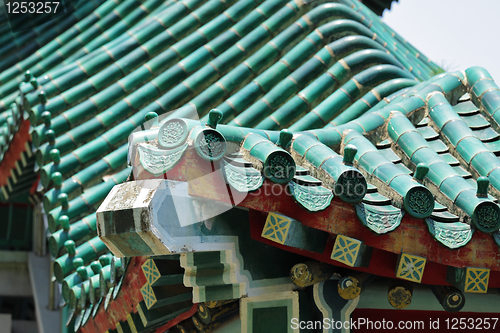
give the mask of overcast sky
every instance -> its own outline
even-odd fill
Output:
[[[401,0],[392,3],[391,11],[384,10],[383,21],[413,45],[422,53],[446,70],[464,70],[472,66],[481,66],[487,69],[498,84],[500,83],[500,0]]]

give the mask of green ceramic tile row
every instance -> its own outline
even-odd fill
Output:
[[[242,145],[242,147],[248,151],[250,155],[262,162],[262,172],[265,177],[278,184],[286,184],[294,178],[296,166],[295,161],[289,153],[281,147],[277,146],[266,138],[258,134],[250,133],[245,139]]]
[[[340,88],[327,98],[310,112],[304,116],[290,127],[290,130],[297,131],[322,127],[329,121],[341,112],[357,99],[361,92],[362,87],[372,88],[382,82],[396,78],[403,78],[412,79],[414,78],[412,74],[393,65],[379,65],[370,68],[356,75]]]
[[[270,115],[260,122],[256,127],[262,129],[279,129],[279,127],[285,127],[294,119],[303,112],[307,112],[326,96],[336,89],[340,83],[340,78],[333,77],[332,73],[328,72],[321,75],[289,100]],[[328,45],[336,55],[348,53],[360,49],[373,49],[382,51],[386,51],[380,44],[365,36],[351,36],[342,38]],[[346,75],[349,71],[345,70],[343,74],[339,73],[345,79]],[[237,124],[232,125],[237,127]],[[355,64],[352,64],[355,68]]]
[[[45,212],[49,212],[57,202],[59,194],[64,193],[68,195],[68,196],[75,191],[80,190],[87,186],[89,182],[107,173],[114,172],[126,163],[127,145],[126,143],[101,159],[76,173],[69,178],[63,181],[61,175],[57,173],[52,175],[52,179],[54,187],[46,192],[43,199],[43,204]]]
[[[100,137],[77,149],[70,154],[61,158],[61,163],[55,164],[51,163],[43,167],[41,174],[42,184],[48,185],[50,180],[50,175],[54,172],[59,171],[63,174],[84,162],[97,157],[99,152],[104,153],[113,145],[126,138],[130,132],[144,121],[144,117],[150,110],[145,108],[128,119],[106,132]],[[267,26],[273,26],[276,31],[280,26],[294,16],[295,12],[291,7],[284,7],[264,23]],[[267,36],[269,31],[261,25],[256,30],[243,38],[240,42],[243,45],[254,45],[263,32]],[[233,58],[232,54],[236,52],[244,54],[237,46],[234,46],[215,60],[220,60],[221,57],[228,58]],[[87,126],[79,131],[81,132],[94,132],[98,129]],[[213,66],[209,65],[203,68],[214,70]],[[108,116],[117,118],[117,113]],[[234,62],[239,59],[229,59]],[[68,149],[72,143],[68,143]]]
[[[457,153],[463,160],[468,165],[472,166],[480,176],[487,176],[491,182],[492,186],[498,190],[500,189],[500,161],[496,155],[492,153],[461,118],[453,109],[446,98],[440,94],[435,94],[428,100],[429,115],[442,134],[444,134]]]
[[[340,40],[328,44],[312,58],[297,69],[287,65],[282,75],[278,76],[275,68],[279,63],[273,66],[254,80],[252,84],[258,85],[260,89],[252,89],[251,84],[232,96],[217,108],[224,112],[226,118],[236,114],[236,118],[228,124],[235,126],[252,126],[262,119],[264,115],[268,115],[282,104],[291,95],[308,84],[310,80],[314,79],[335,60],[349,52],[353,51],[352,46],[353,38],[345,37]],[[329,33],[345,33],[344,29],[349,30],[349,26],[368,33],[367,29],[355,23],[345,20],[339,20],[331,23],[328,27],[340,28],[327,31],[324,26],[317,29],[324,37],[325,41],[329,39]],[[378,57],[379,61],[396,64],[400,64],[392,56],[385,53],[371,54],[371,50],[366,50],[368,60]],[[298,53],[305,49],[306,43],[302,42],[280,60],[286,64],[290,64],[293,59],[295,49]],[[338,60],[349,62],[348,66],[354,71],[366,64],[349,56],[345,59]],[[263,91],[267,95],[242,113],[243,109],[249,105],[248,99],[259,93],[256,97],[261,96]],[[331,83],[343,80],[343,75],[337,77],[332,74],[330,69],[327,74],[322,74],[328,76]],[[274,84],[283,79],[285,74],[290,74],[286,79],[273,88]],[[340,66],[344,74],[349,71],[338,63],[332,66]],[[309,36],[310,40],[312,36],[318,33],[316,31]],[[250,95],[247,90],[256,91]],[[289,71],[294,71],[291,75]],[[249,101],[253,102],[255,98]]]
[[[331,149],[318,141],[314,136],[306,135],[301,135],[293,139],[292,150],[318,170],[318,175],[313,174],[313,176],[323,178],[320,172],[324,172],[332,179],[321,179],[325,185],[333,189],[334,194],[349,203],[356,203],[361,202],[367,191],[368,187],[365,177],[358,170],[352,166],[352,159],[356,151],[350,147],[346,149],[343,156],[341,156]]]
[[[379,85],[366,94],[360,99],[355,102],[334,119],[327,125],[324,127],[330,127],[344,124],[359,117],[369,110],[382,99],[393,93],[408,87],[414,86],[417,82],[415,80],[407,79],[393,79]]]
[[[74,62],[69,71],[53,79],[53,75],[47,75],[48,79],[44,84],[43,89],[49,98],[58,92],[66,90],[72,87],[88,77],[91,76],[107,65],[124,57],[131,63],[128,65],[134,65],[143,58],[150,56],[149,51],[144,44],[152,41],[149,40],[162,32],[164,37],[173,38],[165,30],[161,22],[167,26],[175,22],[180,19],[189,12],[189,8],[180,3],[173,6],[164,16],[159,18],[140,32],[134,35],[124,34],[128,36],[123,42],[108,49],[107,45],[101,47],[102,51],[92,57],[85,59],[85,57]],[[50,99],[47,106],[41,105],[35,106],[38,102],[37,91],[26,96],[26,109],[31,112],[30,109],[35,109],[35,111],[44,111],[45,107],[53,109],[55,114],[56,108],[69,104],[74,103],[78,97],[78,91],[72,90],[64,92],[64,95],[57,96],[55,100]],[[94,86],[92,81],[88,81],[79,88],[83,94],[86,90],[96,90],[99,86]],[[186,4],[196,5],[200,2],[197,0],[187,1]],[[148,11],[144,6],[137,9],[143,12]],[[151,2],[151,5],[156,6],[160,2]],[[140,34],[143,31],[151,32],[150,34]],[[33,116],[32,123],[37,120]],[[142,42],[145,46],[140,46]]]
[[[86,54],[83,50],[87,50],[92,47],[88,44],[94,44],[94,42],[101,37],[105,39],[106,34],[101,34],[98,38],[94,38],[90,43],[85,45],[85,47],[77,49],[76,52],[67,59],[77,56],[70,64],[60,64],[54,69],[44,73],[39,74],[44,76],[36,77],[39,87],[51,80],[55,79],[77,67],[78,67],[77,59],[81,62],[85,60],[91,59],[106,51],[101,48],[95,52],[91,52],[85,57],[81,57]],[[174,0],[172,0],[164,3],[149,15],[148,17],[154,18],[158,18],[159,13],[153,14],[159,9],[166,7],[166,11]],[[109,42],[106,46],[109,47],[116,45],[118,40],[124,40],[130,36],[126,33],[124,33],[119,37]],[[30,84],[25,84],[20,87],[22,94],[26,94],[35,88]],[[9,102],[18,95],[15,93],[4,98],[5,103],[11,103]],[[135,28],[130,30],[131,33],[135,31],[139,28],[143,28],[144,24],[137,24]],[[104,5],[114,4],[114,1],[106,1]],[[57,54],[53,55],[56,62],[60,58]],[[22,80],[22,75],[15,80],[19,81]],[[83,55],[76,56],[80,51],[83,52]],[[0,106],[1,108],[2,101],[0,101]],[[101,16],[105,16],[106,12]],[[47,63],[44,68],[48,66]],[[39,69],[38,67],[33,70]]]
[[[69,128],[85,117],[89,117],[97,111],[101,110],[127,95],[139,86],[153,77],[155,73],[160,73],[182,57],[188,55],[197,48],[202,46],[209,39],[213,38],[231,26],[233,21],[238,21],[256,5],[254,1],[248,0],[244,0],[236,3],[222,14],[193,33],[175,44],[171,47],[115,83],[101,91],[87,100],[66,111],[62,114],[52,119],[50,128],[54,131],[56,135]],[[34,145],[38,147],[45,138],[45,132],[47,128],[43,125],[39,125],[31,134]],[[128,97],[127,101],[141,95],[148,88],[144,86]],[[226,41],[216,38],[216,41],[220,44]],[[154,86],[156,82],[152,81],[149,85]],[[72,89],[77,89],[83,83]],[[108,112],[115,112],[113,108]],[[106,74],[107,70],[100,73]]]
[[[99,261],[95,261],[90,264],[92,270],[94,274],[91,276],[83,274],[80,278],[84,277],[83,281],[75,285],[70,289],[69,294],[68,304],[71,311],[80,311],[85,310],[86,306],[88,302],[89,298],[88,294],[90,289],[90,283],[92,283],[94,289],[99,287],[99,274],[102,269],[102,265]]]
[[[452,94],[456,92],[463,94],[463,89],[462,80],[464,80],[462,72],[454,72],[439,75],[428,81],[411,87],[405,94],[405,96],[400,96],[392,100],[390,104],[380,102],[374,107],[360,117],[345,124],[333,127],[308,131],[326,145],[332,147],[340,145],[343,131],[349,129],[353,129],[361,133],[368,133],[383,125],[390,115],[392,111],[399,111],[406,115],[425,106],[425,101],[428,93],[435,92],[439,92],[447,94]]]
[[[252,133],[257,134],[267,139],[272,142],[278,142],[279,138],[281,132],[277,131],[268,131],[256,129],[231,126],[227,125],[219,124],[216,129],[223,135],[226,140],[240,144],[244,141],[247,136]],[[188,124],[188,128],[190,129],[200,125],[200,121],[189,119],[181,119]],[[178,120],[180,118],[172,118],[163,120],[160,124],[160,129],[162,128],[161,126],[170,122]],[[202,122],[201,122],[202,127],[206,125]]]
[[[369,34],[367,28],[355,21],[347,20],[336,20],[321,26],[307,36],[304,40],[299,43],[277,62],[261,74],[253,81],[228,98],[227,101],[217,107],[227,118],[235,114],[239,114],[259,97],[268,92],[280,81],[297,69],[300,65],[329,40],[334,38],[338,34]],[[248,76],[243,76],[243,70],[239,73],[236,67],[236,73],[232,72],[217,83],[191,101],[197,108],[199,113],[202,114],[224,95],[231,93],[232,86],[224,85],[226,81],[235,82],[248,80]],[[307,15],[311,23],[315,24],[320,18],[325,18],[331,15],[349,18],[353,20],[362,21],[362,18],[351,11],[345,5],[337,5],[329,4],[322,7],[321,11],[312,10]],[[302,68],[302,75],[309,75],[314,77],[323,67],[328,66],[332,60],[334,51],[324,48]],[[263,67],[250,67],[251,73],[258,73]],[[252,57],[246,62],[250,64],[255,63],[263,66],[260,60],[252,62]],[[238,125],[238,118],[230,125]],[[270,59],[276,55],[270,53]],[[252,118],[253,114],[244,119]],[[212,104],[206,104],[208,100]],[[298,72],[294,74],[301,76]],[[253,57],[257,57],[256,53]]]
[[[22,35],[27,38],[16,39],[16,41],[20,47],[18,48],[15,43],[8,43],[0,48],[0,54],[6,54],[10,53],[11,54],[0,61],[0,71],[2,71],[22,60],[30,55],[39,48],[58,36],[60,34],[68,29],[77,22],[89,14],[103,2],[102,0],[92,0],[84,2],[79,6],[69,15],[64,15],[41,26],[34,28],[31,33],[29,32]]]
[[[20,31],[15,33],[11,29],[1,36],[0,40],[2,47],[2,58],[7,58],[14,51],[25,46],[35,39],[41,36],[56,25],[65,19],[65,17],[60,16],[54,20],[41,24],[44,21],[43,14],[42,17],[36,16],[32,18],[33,22],[33,28],[28,30]],[[14,26],[22,24],[23,16],[16,17],[12,17],[10,22],[7,20],[6,22],[8,26],[11,24]],[[76,8],[81,8],[81,5]]]
[[[103,267],[101,270],[99,274],[99,287],[100,295],[96,295],[96,296],[105,297],[109,289],[111,284],[110,282],[111,270],[111,265]]]
[[[165,49],[204,22],[208,21],[223,10],[227,4],[217,1],[210,2],[193,11],[193,13],[182,18],[198,5],[201,0],[188,0],[175,5],[168,11],[166,16],[154,22],[156,27],[152,24],[121,43],[109,49],[103,46],[106,51],[93,58],[86,61],[77,61],[79,66],[58,78],[44,84],[43,89],[47,97],[51,97],[60,92],[65,92],[48,103],[46,108],[57,109],[50,104],[59,104],[68,105],[78,101],[81,93],[85,94],[89,91],[94,92],[111,83],[117,77],[105,76],[103,82],[101,70],[114,62],[118,64],[119,77]],[[37,94],[32,93],[25,96],[26,110],[37,104],[39,99]],[[85,85],[79,89],[68,90],[89,77],[99,73],[99,74],[87,80]],[[179,20],[182,24],[170,26]]]
[[[392,51],[396,51],[402,57],[404,57],[406,61],[404,63],[407,68],[412,71],[418,71],[415,75],[421,79],[428,79],[434,74],[428,63],[421,60],[418,53],[411,52],[411,48],[407,48],[408,44],[399,42],[395,35],[395,33],[391,30],[382,22],[380,18],[375,15],[368,9],[364,5],[357,2],[348,1],[350,3],[360,12],[372,19],[375,31],[388,43],[388,48]],[[433,65],[438,69],[440,67]]]
[[[128,37],[137,33],[141,30],[147,28],[155,19],[160,19],[165,15],[167,11],[173,9],[170,7],[181,0],[165,0],[145,17],[139,12],[135,14],[143,17],[132,27],[129,23],[127,33],[123,33],[117,36],[117,30],[110,31],[97,37],[89,42],[82,48],[78,49],[75,53],[66,58],[62,63],[63,66],[74,66],[76,60],[84,61],[96,56],[105,51],[105,49],[100,47],[106,44],[106,48],[111,48],[127,40]],[[112,38],[108,38],[108,33],[116,36]]]
[[[138,86],[163,70],[180,55],[175,48],[169,48],[118,82],[110,86],[106,91],[81,105],[76,105],[76,109],[70,112],[76,113],[74,117],[86,112],[84,108],[101,109],[133,90]],[[129,63],[139,63],[142,58],[135,57],[133,52],[114,65],[97,74],[88,81],[82,83],[54,99],[49,101],[48,105],[35,108],[30,115],[30,120],[32,124],[36,124],[41,113],[45,108],[49,108],[53,114],[57,113],[68,107],[68,99],[63,99],[64,94],[77,93],[81,97],[83,92],[87,97],[96,92],[90,87],[103,80],[112,82],[110,75],[118,75],[130,65]],[[156,93],[162,87],[153,81],[134,93],[130,98],[131,102],[127,100],[120,103],[114,108],[128,108],[129,104],[136,105],[139,101],[134,101],[134,97],[143,103],[148,101],[149,95]],[[192,38],[197,39],[198,43],[206,42],[206,36],[202,36],[198,33],[194,33],[189,38],[185,38],[174,45],[178,47],[181,52],[189,53],[190,49],[185,50],[181,50],[183,45]],[[197,25],[189,22],[195,16],[189,16],[173,25],[172,30],[181,31],[187,27],[193,28]],[[206,33],[211,37],[217,30],[213,31],[213,25],[209,22],[205,28],[200,29],[200,33]],[[168,33],[171,31],[167,31],[156,37],[169,37],[173,43],[173,37]],[[164,49],[167,48],[169,44],[163,42],[158,44]],[[173,17],[176,12],[167,11],[168,15]],[[140,47],[136,52],[146,55]],[[226,16],[222,14],[224,20],[230,22]],[[157,42],[155,37],[150,43]],[[199,10],[204,9],[204,5]],[[129,67],[129,72],[133,69]],[[135,59],[131,62],[130,58]],[[122,61],[125,65],[121,66]],[[87,91],[85,94],[82,90]],[[65,124],[66,120],[61,123]]]
[[[484,109],[488,112],[492,119],[496,122],[495,127],[498,129],[500,122],[500,113],[496,111],[500,110],[500,90],[493,80],[488,72],[484,68],[478,67],[472,67],[466,70],[467,81],[471,90],[471,97],[476,105],[482,105]]]
[[[47,23],[55,25],[52,27],[46,27],[47,30],[36,39],[32,41],[22,49],[17,51],[10,56],[1,60],[0,61],[0,71],[9,68],[29,56],[35,51],[71,27],[74,23],[79,21],[82,18],[88,15],[98,6],[104,1],[101,0],[95,0],[83,3],[69,16],[63,16],[63,18],[54,20]],[[21,80],[15,79],[8,81],[1,81],[4,82],[0,87],[0,98],[6,96],[15,91],[20,81]]]
[[[63,248],[64,244],[67,240],[74,240],[72,241],[77,242],[81,239],[96,232],[96,217],[95,212],[70,225],[68,230],[61,229],[51,234],[48,239],[49,245],[49,251],[53,257],[58,257],[59,250]]]
[[[425,163],[430,168],[426,178],[435,185],[450,201],[450,205],[454,205],[461,209],[469,216],[476,227],[481,231],[490,233],[500,229],[500,209],[497,205],[487,198],[477,196],[476,188],[465,180],[440,156],[430,147],[428,143],[415,128],[411,122],[402,114],[396,114],[389,120],[388,127],[388,133],[391,139],[397,143],[414,164]]]
[[[343,145],[352,144],[358,149],[355,158],[359,165],[369,174],[378,179],[384,184],[388,186],[401,196],[401,200],[391,195],[392,200],[392,204],[397,207],[404,208],[406,212],[412,216],[418,218],[425,218],[430,216],[434,208],[434,198],[431,191],[421,184],[405,172],[400,169],[379,152],[371,142],[358,132],[353,130],[344,135],[343,140]]]
[[[68,304],[71,309],[81,310],[86,308],[87,302],[90,300],[88,295],[90,288],[90,283],[92,283],[94,288],[99,288],[99,273],[102,268],[98,262],[93,262],[91,265],[94,275],[89,277],[84,281],[80,284],[76,285],[72,287],[70,292]]]
[[[53,55],[57,50],[65,47],[65,44],[69,42],[98,21],[112,11],[118,4],[116,1],[106,1],[87,16],[72,27],[64,32],[60,35],[28,57],[19,62],[17,66],[11,67],[0,73],[0,84],[2,85],[15,78],[18,84],[24,80],[24,71],[28,70],[34,65],[41,62],[45,58]]]
[[[53,264],[54,274],[58,282],[61,283],[65,277],[69,275],[74,269],[73,262],[75,258],[80,258],[86,263],[90,262],[98,258],[102,254],[109,251],[105,245],[100,239],[99,237],[95,237],[83,243],[74,250],[75,251],[73,255],[67,253],[61,256],[55,260]],[[66,241],[65,246],[71,241]]]
[[[347,0],[341,2],[348,3],[359,12],[371,19],[373,24],[371,28],[374,31],[387,43],[386,47],[394,53],[397,53],[396,57],[413,73],[421,80],[427,80],[433,75],[441,69],[436,65],[428,61],[425,61],[420,58],[420,54],[412,47],[408,48],[409,43],[402,43],[396,38],[396,34],[385,25],[380,18],[373,13],[362,3]]]
[[[256,126],[257,128],[276,129],[280,127],[285,127],[301,114],[317,103],[322,96],[327,96],[329,92],[333,90],[348,79],[347,74],[355,74],[361,69],[366,68],[366,64],[399,64],[392,56],[378,50],[363,50],[350,55],[343,59],[341,59],[327,71],[283,106]],[[255,104],[241,115],[235,118],[234,123],[239,123],[245,126],[252,125],[253,121],[249,123],[249,119],[250,111],[258,108],[264,110],[266,115],[272,112],[271,105],[274,109],[276,106],[266,101],[267,103],[261,102]],[[336,55],[342,55],[342,49],[331,47]],[[257,121],[261,119],[259,112],[255,120]],[[288,88],[290,94],[296,91]],[[286,96],[286,94],[277,90],[276,92]],[[343,39],[333,43],[333,44],[343,41]]]
[[[429,59],[424,55],[419,52],[413,45],[406,40],[401,37],[398,33],[393,30],[382,21],[380,21],[384,28],[390,32],[398,42],[404,45],[415,57],[419,59],[425,64],[426,64],[433,73],[438,73],[443,70],[436,64]]]
[[[84,266],[85,272],[81,267],[85,264],[81,258],[74,258],[73,261],[73,272],[66,276],[61,283],[62,288],[62,298],[68,303],[71,290],[73,286],[81,284],[84,279],[81,277],[86,278],[92,276],[96,273],[92,270],[90,263],[88,266]]]
[[[139,21],[141,17],[146,15],[160,5],[159,1],[155,3],[148,0],[141,5],[141,1],[127,1],[123,2],[112,11],[69,43],[65,44],[57,53],[38,63],[33,70],[33,75],[38,76],[45,73],[55,65],[60,63],[79,50],[86,47],[87,43],[97,39],[105,38],[108,42],[122,33]]]
[[[296,3],[292,1],[258,27],[234,46],[212,61],[154,102],[147,106],[145,110],[161,113],[172,110],[191,96],[206,87],[236,65],[236,67],[214,84],[200,94],[197,98],[214,100],[226,91],[231,91],[244,82],[242,81],[268,66],[271,61],[287,48],[290,48],[298,42],[298,38],[305,32],[311,28],[303,18],[298,19],[296,24],[290,25],[270,41],[260,48],[243,63],[237,64],[250,54],[261,44],[268,40],[274,33],[279,31],[286,23],[296,17],[299,10]],[[191,104],[188,109],[176,111],[172,116],[184,117],[185,112],[190,110],[195,104]],[[319,14],[321,7],[317,7],[310,12],[316,12],[315,17]]]
[[[133,105],[131,106],[124,101],[121,101],[111,108],[116,113],[130,112],[139,108],[147,102],[173,87],[183,79],[232,46],[238,39],[243,38],[243,42],[249,32],[270,16],[286,3],[286,1],[273,1],[271,2],[265,2],[236,24],[229,30],[189,55],[184,59],[161,74],[150,82],[131,94],[127,99]],[[228,55],[230,57],[239,51],[238,47],[234,47]]]
[[[61,216],[66,215],[70,219],[74,218],[86,212],[86,211],[94,209],[94,206],[98,204],[102,200],[103,200],[112,188],[114,186],[125,181],[131,172],[131,168],[129,167],[115,174],[105,181],[99,184],[85,190],[83,194],[68,202],[68,196],[64,193],[59,194],[58,199],[61,204],[59,207],[53,209],[49,212],[45,213],[47,214],[49,229],[51,232],[55,232],[59,225]]]
[[[81,269],[79,267],[83,266],[83,262],[80,258],[76,258],[73,262],[73,269],[76,270],[65,277],[62,283],[62,293],[63,299],[67,302],[69,301],[70,297],[71,290],[74,286],[79,285],[85,280],[90,277],[92,277],[96,274],[92,268],[91,265],[85,266],[85,272]],[[102,266],[101,270],[97,274],[99,276],[103,270],[110,271],[111,267],[110,263],[115,257],[110,254],[104,254],[99,257],[99,262]]]

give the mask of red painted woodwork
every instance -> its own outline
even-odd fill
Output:
[[[4,156],[0,164],[0,186],[5,186],[10,175],[11,170],[15,168],[15,163],[21,160],[21,153],[26,151],[26,144],[31,138],[29,132],[30,124],[28,120],[21,120],[18,131],[15,133],[7,151]]]

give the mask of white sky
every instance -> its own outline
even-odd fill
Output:
[[[500,83],[500,0],[401,0],[392,3],[391,11],[384,10],[383,21],[414,46],[422,53],[446,70],[464,70],[473,66],[481,66],[488,70],[497,83]]]

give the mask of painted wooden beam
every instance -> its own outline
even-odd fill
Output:
[[[191,300],[192,296],[192,288],[187,287],[182,284],[163,286],[154,287],[147,283],[141,288],[141,290],[147,309],[152,309],[189,300]]]
[[[165,323],[173,319],[179,315],[190,310],[193,305],[191,300],[181,302],[161,307],[151,309],[147,309],[147,307],[144,301],[141,301],[137,306],[138,313],[144,327],[153,327],[159,324]]]

